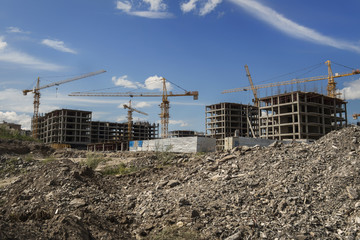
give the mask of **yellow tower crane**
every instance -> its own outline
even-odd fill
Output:
[[[360,114],[353,114],[353,119],[356,120],[357,120],[358,117],[360,117]]]
[[[40,77],[37,78],[37,82],[35,87],[33,89],[23,90],[23,94],[26,95],[31,92],[34,94],[34,100],[33,104],[34,106],[34,110],[32,126],[32,134],[34,138],[38,138],[38,121],[39,115],[40,95],[40,90],[54,86],[56,86],[73,81],[84,78],[92,76],[106,72],[105,70],[100,70],[98,71],[89,73],[75,77],[68,79],[56,82],[42,86],[40,86]]]
[[[68,95],[71,96],[81,96],[104,97],[162,97],[162,102],[160,106],[161,110],[160,119],[161,117],[161,138],[168,138],[168,127],[170,115],[169,113],[170,103],[168,97],[191,96],[193,96],[193,100],[197,100],[199,95],[198,91],[185,91],[185,93],[176,93],[168,92],[166,86],[166,79],[162,78],[163,89],[162,93],[137,93],[127,92],[123,93],[117,92],[75,92]]]
[[[253,92],[254,98],[254,105],[257,107],[259,107],[259,100],[257,94],[257,90],[254,86],[251,75],[250,74],[249,69],[247,65],[245,65],[246,74],[250,83],[250,86]]]
[[[280,86],[294,84],[309,82],[328,79],[327,92],[327,96],[335,98],[340,93],[336,93],[336,84],[334,80],[334,78],[344,77],[353,75],[360,74],[360,70],[353,70],[352,72],[340,74],[333,75],[331,67],[331,63],[329,60],[324,63],[328,65],[328,75],[298,79],[294,79],[286,81],[259,85],[240,88],[238,88],[227,90],[222,91],[222,93],[230,93],[244,91],[255,90],[265,88]]]
[[[132,125],[133,121],[132,123],[133,117],[132,119],[132,114],[134,111],[136,112],[147,116],[148,114],[144,112],[140,111],[136,109],[131,106],[131,100],[130,100],[128,105],[125,104],[123,105],[124,109],[128,109],[128,140],[131,141],[132,139]]]

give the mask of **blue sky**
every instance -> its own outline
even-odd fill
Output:
[[[357,29],[360,17],[356,10],[360,8],[360,1],[350,0],[345,2],[326,0],[309,1],[263,0],[121,0],[101,1],[69,0],[59,1],[37,0],[33,1],[13,0],[0,2],[0,120],[19,123],[28,129],[33,111],[32,94],[23,97],[22,90],[33,88],[38,75],[43,85],[105,68],[106,73],[41,90],[40,113],[62,108],[68,108],[93,111],[93,120],[125,122],[127,111],[121,106],[131,98],[81,97],[71,97],[67,95],[72,92],[97,90],[113,92],[159,92],[157,80],[162,77],[189,91],[199,91],[199,100],[195,101],[190,97],[170,97],[170,130],[183,129],[205,131],[205,105],[223,102],[251,103],[252,95],[248,92],[220,94],[225,90],[249,85],[243,65],[248,64],[255,85],[328,74],[325,60],[333,61],[333,72],[351,72],[351,68],[360,68],[360,33]],[[349,122],[353,122],[351,115],[359,112],[360,84],[359,75],[335,79],[348,102]],[[160,98],[132,98],[133,106],[150,115],[146,116],[134,113],[134,119],[159,122]],[[261,97],[283,91],[298,90],[326,92],[325,80],[278,89],[265,89],[259,92]],[[184,91],[172,84],[168,86],[173,92],[180,93]],[[308,68],[317,65],[316,69]]]

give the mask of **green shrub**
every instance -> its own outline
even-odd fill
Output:
[[[122,175],[131,173],[137,171],[138,169],[134,167],[127,167],[126,164],[122,163],[116,166],[109,166],[104,168],[101,172],[106,175],[118,175],[118,174]]]
[[[13,131],[8,129],[4,126],[0,126],[0,138],[7,139],[23,140],[28,141],[37,141],[37,140],[31,137],[23,135],[21,135],[19,131]]]
[[[85,162],[85,166],[86,165],[91,168],[94,169],[96,169],[100,162],[101,162],[105,161],[104,157],[98,154],[94,153],[89,153],[88,155],[87,153],[87,158]]]
[[[160,149],[159,145],[156,145],[155,148],[156,149],[155,152],[156,157],[159,162],[160,165],[166,165],[168,164],[174,159],[175,155],[172,151],[171,153],[172,145],[167,145],[165,149],[159,150]]]
[[[57,159],[53,156],[50,156],[46,157],[43,161],[44,165],[45,164],[55,161]]]

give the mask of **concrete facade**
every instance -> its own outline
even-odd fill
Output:
[[[320,94],[312,92],[308,92],[294,91],[296,92],[286,93],[278,95],[260,98],[259,117],[259,132],[261,138],[275,139],[279,140],[288,139],[317,139],[333,130],[339,129],[347,124],[346,104],[347,102],[338,98],[333,98]]]
[[[206,106],[206,121],[206,136],[211,137],[216,139],[216,150],[224,150],[225,140],[226,137],[231,137],[235,135],[246,137],[253,137],[258,135],[258,108],[254,106],[235,103],[222,102],[224,103],[220,103]]]
[[[60,109],[62,110],[57,110],[47,113],[43,116],[39,117],[38,124],[38,133],[39,139],[46,143],[55,143],[77,145],[85,145],[91,142],[90,130],[92,113],[89,111],[85,111],[66,109]]]
[[[117,143],[121,146],[125,145],[121,143],[128,141],[128,123],[118,123],[91,121],[92,116],[92,112],[88,111],[65,109],[51,111],[40,117],[38,123],[39,139],[45,143],[69,144],[73,147],[80,147],[84,148],[91,143]],[[147,122],[135,122],[132,129],[133,139],[138,140],[153,139],[158,137],[159,128],[159,124],[151,124]]]
[[[91,143],[116,142],[124,141],[128,141],[128,123],[114,123],[108,122],[92,121],[91,124]],[[132,125],[132,140],[145,140],[158,138],[159,130],[159,124],[151,124],[148,122],[134,122]]]

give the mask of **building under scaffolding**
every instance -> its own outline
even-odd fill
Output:
[[[217,150],[223,150],[225,143],[225,137],[231,137],[235,135],[245,137],[254,137],[258,135],[258,108],[254,106],[235,103],[222,102],[224,103],[220,103],[206,106],[206,136],[216,138],[216,146]]]

